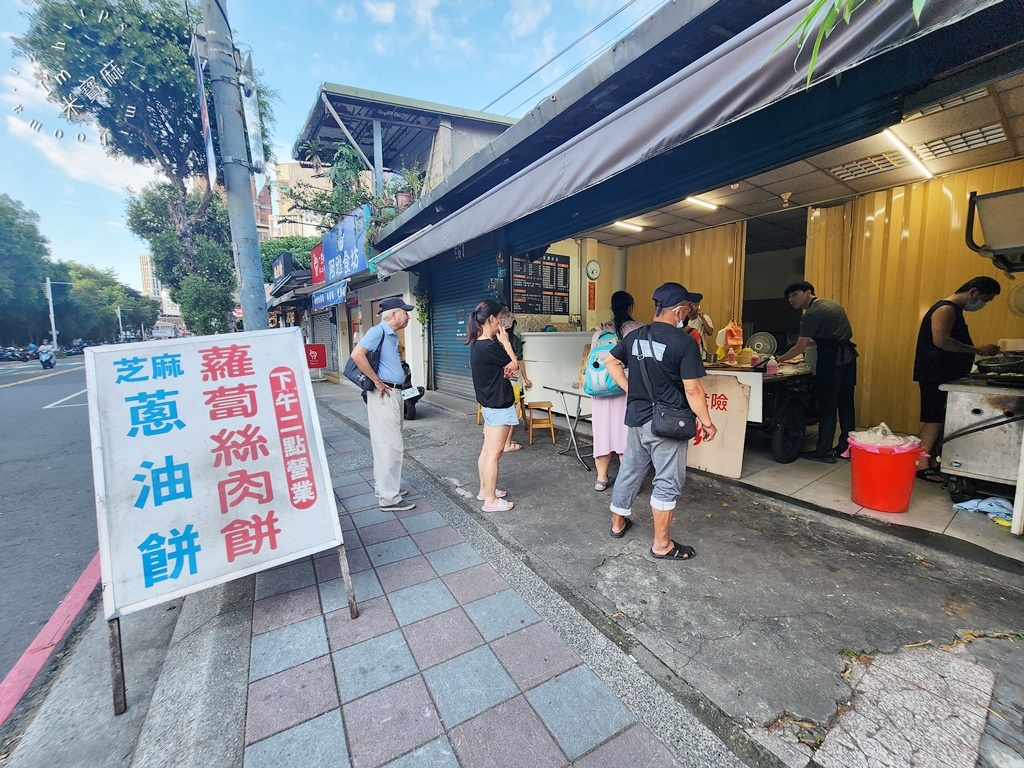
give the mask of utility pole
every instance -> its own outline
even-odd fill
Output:
[[[250,175],[235,52],[227,15],[228,0],[202,0],[203,23],[219,139],[221,160],[227,197],[230,226],[235,251],[244,330],[268,330],[269,323],[250,180]]]
[[[55,320],[52,293],[52,285],[56,284],[69,285],[72,283],[56,281],[51,281],[51,277],[47,277],[45,281],[45,294],[48,301],[49,314],[51,333],[51,341],[54,346],[57,346],[57,331],[55,327]]]

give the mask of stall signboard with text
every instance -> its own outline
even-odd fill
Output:
[[[327,287],[314,292],[312,295],[312,310],[318,310],[339,304],[346,301],[348,281],[344,280],[327,286]]]
[[[290,328],[225,335],[87,348],[85,357],[104,607],[107,620],[342,544],[342,537],[299,328]]]
[[[310,252],[311,278],[313,284],[323,284],[326,280],[326,275],[323,248],[323,241],[312,248]]]
[[[307,368],[312,369],[319,369],[326,368],[327,364],[326,353],[326,344],[314,344],[305,344],[305,351]]]
[[[331,283],[364,271],[368,269],[365,252],[366,240],[366,226],[371,214],[369,204],[354,209],[342,218],[338,224],[323,236],[322,240],[326,282]]]
[[[709,376],[700,379],[705,391],[709,413],[718,433],[711,442],[703,442],[701,431],[691,442],[687,452],[686,466],[726,477],[739,478],[741,474],[746,432],[746,423],[751,387],[738,381],[735,376],[721,375]]]

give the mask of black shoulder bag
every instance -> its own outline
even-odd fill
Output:
[[[347,362],[343,371],[343,375],[362,389],[363,393],[375,390],[375,385],[371,379],[359,369],[354,360],[350,357]],[[382,333],[382,338],[376,349],[367,353],[367,360],[372,369],[376,372],[379,367],[380,354],[386,335]]]
[[[665,438],[683,441],[687,441],[695,437],[697,432],[697,417],[690,408],[675,408],[659,402],[655,395],[647,370],[646,359],[642,347],[638,356],[640,372],[644,380],[646,388],[654,406],[651,430],[654,435]],[[651,336],[651,328],[648,324],[646,332],[646,339],[653,357],[653,342]]]

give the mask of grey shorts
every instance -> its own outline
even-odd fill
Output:
[[[627,517],[631,515],[631,507],[640,490],[648,470],[653,466],[655,471],[650,506],[658,511],[670,511],[675,509],[677,499],[685,483],[688,441],[677,441],[656,436],[650,431],[651,423],[647,422],[641,427],[629,427],[626,447],[614,485],[610,508],[613,513]]]

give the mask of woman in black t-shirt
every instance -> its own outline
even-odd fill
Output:
[[[484,502],[481,509],[486,512],[505,511],[515,506],[506,497],[508,492],[497,489],[498,464],[507,439],[514,425],[519,423],[514,404],[514,394],[509,379],[518,371],[518,364],[507,332],[500,320],[502,307],[499,302],[488,299],[479,303],[469,317],[467,325],[471,367],[476,397],[482,408],[484,423],[484,441],[478,461],[480,484],[478,499]]]

